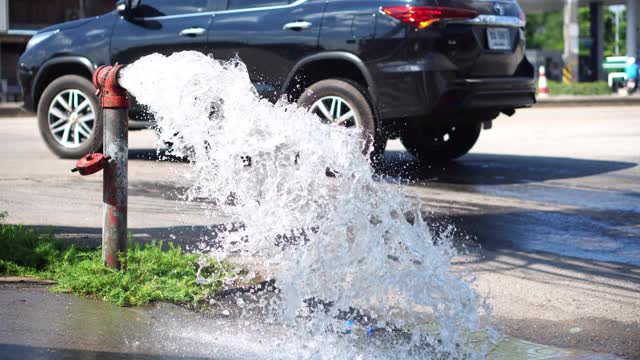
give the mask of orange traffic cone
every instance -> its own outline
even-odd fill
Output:
[[[541,97],[548,97],[549,95],[549,91],[546,78],[545,67],[541,65],[539,68],[538,90],[538,96]]]

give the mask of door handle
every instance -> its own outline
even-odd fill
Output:
[[[294,21],[296,22],[291,22],[284,25],[283,28],[285,30],[299,31],[303,30],[308,29],[312,26],[312,23],[305,21]]]
[[[179,34],[179,35],[185,37],[194,37],[204,35],[206,31],[204,28],[194,27],[193,28],[189,28],[181,30]]]

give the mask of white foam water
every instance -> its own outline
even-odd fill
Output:
[[[275,104],[259,97],[249,78],[246,67],[240,60],[220,61],[197,52],[180,52],[167,57],[157,54],[144,57],[123,70],[120,83],[140,102],[154,113],[161,142],[172,143],[171,154],[190,159],[188,200],[204,200],[207,212],[213,216],[225,215],[230,222],[242,225],[217,237],[222,246],[208,255],[224,258],[230,255],[259,259],[263,276],[274,279],[279,295],[271,303],[271,322],[287,326],[285,353],[272,353],[266,358],[484,358],[484,351],[471,340],[472,334],[481,329],[480,318],[486,310],[468,280],[451,271],[451,262],[456,252],[447,240],[434,241],[416,206],[395,186],[375,179],[373,169],[362,154],[363,135],[356,129],[322,124],[318,118],[295,105],[282,100]],[[366,336],[364,331],[345,334],[345,323],[352,319],[357,327],[374,329],[374,335]]]

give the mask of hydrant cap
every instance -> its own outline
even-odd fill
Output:
[[[80,159],[76,163],[76,168],[79,173],[84,176],[93,174],[98,172],[104,168],[105,163],[107,159],[102,153],[91,153],[86,155]]]

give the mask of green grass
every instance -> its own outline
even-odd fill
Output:
[[[603,81],[591,82],[582,82],[567,84],[549,80],[548,85],[549,91],[551,96],[560,95],[609,95],[612,93],[610,88],[608,86],[607,82]]]
[[[0,224],[0,276],[28,276],[57,281],[52,290],[59,292],[67,292],[99,299],[122,306],[139,305],[159,301],[171,302],[181,304],[196,305],[208,296],[216,293],[222,286],[222,282],[230,273],[224,264],[207,259],[201,271],[210,280],[205,283],[197,283],[198,261],[202,260],[199,255],[186,253],[171,244],[163,251],[161,242],[155,242],[143,246],[135,245],[128,250],[123,260],[127,267],[120,272],[103,267],[100,248],[82,248],[66,245],[49,235],[38,233],[32,229],[22,226]],[[0,213],[0,220],[4,217]]]

